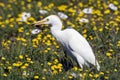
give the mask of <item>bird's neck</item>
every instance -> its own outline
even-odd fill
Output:
[[[60,34],[62,31],[62,24],[58,24],[60,25],[54,24],[56,25],[52,25],[51,30],[52,35],[56,38],[58,38]]]

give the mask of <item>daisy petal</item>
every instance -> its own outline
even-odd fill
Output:
[[[84,11],[83,12],[86,14],[91,14],[92,12],[92,8],[86,8],[82,10]]]
[[[118,10],[118,8],[113,4],[111,3],[107,6],[111,9],[114,10]]]
[[[31,33],[33,34],[37,34],[41,32],[41,30],[39,29],[33,29]]]
[[[85,23],[88,23],[90,21],[88,19],[82,18],[78,21]]]
[[[47,14],[49,12],[46,10],[39,10],[39,13],[42,14]]]
[[[58,12],[58,16],[62,19],[67,19],[69,17],[67,15],[62,12]]]

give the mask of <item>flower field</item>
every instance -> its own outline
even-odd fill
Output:
[[[0,80],[120,80],[120,1],[118,0],[0,0]],[[72,27],[84,36],[90,44],[101,67],[101,71],[97,71],[97,69],[93,67],[89,68],[85,66],[83,70],[77,66],[76,62],[69,58],[64,56],[64,52],[62,47],[51,34],[50,32],[49,25],[42,25],[42,27],[46,27],[45,29],[41,29],[37,34],[31,31],[37,28],[36,27],[31,25],[31,24],[48,16],[53,14],[58,15],[61,19],[63,23],[63,29],[67,28],[68,27]]]

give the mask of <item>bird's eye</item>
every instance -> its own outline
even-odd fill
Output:
[[[49,21],[49,19],[45,19],[48,21]]]

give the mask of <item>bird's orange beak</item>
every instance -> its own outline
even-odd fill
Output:
[[[42,21],[38,21],[32,24],[32,25],[36,25],[34,26],[45,24],[43,23],[48,21],[46,20],[40,20]]]

